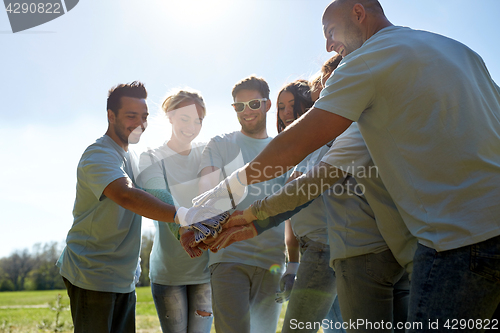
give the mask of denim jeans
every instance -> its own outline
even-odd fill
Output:
[[[70,300],[70,304],[75,333],[83,333],[94,332],[103,333],[107,332],[112,333],[135,333],[135,318],[136,296],[135,291],[128,293],[99,292],[80,288],[71,284],[67,279],[63,277]]]
[[[491,319],[500,303],[500,236],[476,244],[446,251],[438,252],[419,243],[414,259],[414,268],[412,278],[408,321],[416,323],[421,323],[422,327],[413,327],[407,332],[436,332],[435,327],[442,331],[447,331],[446,323],[450,328],[455,327],[455,331],[480,332],[484,330],[472,322],[479,320]],[[472,324],[461,328],[460,320],[464,323]]]
[[[170,286],[152,283],[151,288],[153,297],[163,333],[209,333],[211,328],[213,318],[212,311],[210,283],[191,285]],[[209,312],[210,316],[202,316],[197,311]]]
[[[343,319],[341,315],[340,307],[338,298],[338,294],[335,298],[334,302],[327,315],[326,316],[327,322],[328,320],[328,324],[327,327],[323,326],[323,329],[324,333],[332,333],[345,332],[345,329],[342,328]]]
[[[279,282],[281,275],[259,267],[236,263],[217,263],[210,266],[211,276],[212,298],[215,328],[217,332],[228,333],[275,333],[282,305],[275,302],[276,293],[279,288]]]
[[[374,253],[343,259],[334,260],[334,264],[337,280],[338,294],[343,320],[348,323],[360,321],[361,325],[357,326],[347,326],[346,332],[371,332],[375,333],[386,332],[404,332],[404,326],[396,330],[396,323],[405,323],[407,318],[409,293],[409,280],[404,268],[397,263],[390,249],[374,255]],[[391,326],[379,326],[382,322],[391,324]]]
[[[345,332],[342,330],[335,330],[335,323],[330,321],[335,319],[340,313],[334,312],[333,306],[337,293],[335,274],[332,268],[329,266],[330,254],[329,246],[318,242],[313,241],[306,237],[301,237],[299,241],[300,245],[301,258],[299,267],[288,304],[283,325],[282,332],[317,332],[319,328],[333,327],[325,332]],[[328,316],[331,309],[330,319]],[[328,322],[326,326],[322,325]]]

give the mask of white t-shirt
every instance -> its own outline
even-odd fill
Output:
[[[104,292],[127,293],[132,292],[135,288],[134,278],[140,252],[141,236],[141,216],[123,208],[113,201],[103,195],[103,191],[110,183],[119,178],[128,177],[134,179],[129,153],[125,151],[109,137],[105,135],[87,148],[80,159],[77,170],[77,176],[76,197],[73,212],[74,219],[73,224],[67,235],[66,246],[57,264],[60,269],[60,274],[76,286],[84,289]]]
[[[322,162],[329,164],[351,174],[356,179],[357,183],[363,186],[364,195],[367,201],[374,213],[376,224],[381,235],[394,256],[401,266],[405,267],[412,263],[417,241],[410,233],[397,209],[395,204],[386,189],[381,179],[378,174],[378,170],[374,165],[365,143],[358,128],[357,123],[353,123],[350,127],[335,140],[331,148],[323,157]],[[366,221],[368,230],[373,227],[373,221]],[[408,271],[411,271],[411,267],[408,267]]]
[[[276,226],[251,239],[234,243],[226,248],[210,254],[209,265],[222,262],[234,262],[276,271],[278,267],[282,270],[285,262],[284,231],[285,223]],[[272,138],[256,139],[249,137],[239,131],[212,138],[204,150],[199,171],[208,166],[213,166],[220,169],[224,168],[225,174],[228,176],[237,169],[251,161],[265,148]],[[265,197],[280,189],[285,183],[287,173],[281,176],[268,181],[248,186],[248,194],[242,202],[237,206],[237,210],[242,210],[250,206],[254,201]]]
[[[392,26],[381,30],[364,43],[362,47],[345,57],[328,81],[314,107],[335,113],[359,123],[359,128],[382,179],[410,231],[422,244],[440,251],[452,249],[480,242],[500,234],[500,206],[498,202],[500,192],[500,89],[492,80],[481,58],[461,43],[436,34],[402,27]]]
[[[189,155],[181,155],[173,151],[166,143],[160,147],[142,154],[139,166],[141,173],[139,179],[141,184],[145,184],[151,180],[155,180],[154,184],[161,185],[161,190],[166,188],[163,170],[164,165],[168,186],[176,207],[182,206],[188,208],[192,206],[191,200],[198,195],[198,170],[203,150],[205,145],[193,143]],[[210,273],[208,269],[209,251],[205,251],[200,257],[191,259],[177,239],[170,230],[167,223],[154,221],[156,231],[150,258],[150,278],[153,283],[165,285],[186,285],[206,283],[210,282]]]

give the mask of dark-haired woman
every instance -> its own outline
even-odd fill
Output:
[[[339,328],[342,322],[337,298],[335,274],[329,263],[330,255],[327,225],[327,215],[323,200],[320,196],[306,208],[302,210],[286,222],[285,241],[287,246],[288,256],[287,269],[282,277],[281,283],[283,291],[278,294],[277,301],[284,301],[289,295],[289,301],[283,325],[282,332],[292,332],[298,322],[321,323],[329,323],[321,328],[326,332],[344,332],[341,328],[335,329],[335,322]],[[278,94],[277,107],[278,112],[277,121],[278,132],[282,131],[308,110],[313,104],[309,82],[304,80],[298,80],[285,86]],[[324,154],[329,150],[329,146],[324,146],[306,157],[294,170],[290,178],[292,180],[307,172],[311,167],[320,162]],[[316,332],[319,327],[309,329],[301,328],[299,332]],[[299,250],[300,252],[300,266],[299,263]]]

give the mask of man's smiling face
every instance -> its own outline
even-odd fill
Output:
[[[335,52],[344,57],[362,46],[364,42],[361,29],[354,23],[355,16],[352,11],[342,8],[349,4],[339,5],[332,4],[325,12],[323,18],[323,30],[326,41],[326,48],[328,52]]]
[[[267,110],[269,109],[268,105],[269,104],[262,100],[260,109],[254,110],[250,109],[246,104],[243,111],[237,113],[238,119],[242,127],[241,131],[245,134],[253,135],[262,132],[266,127],[266,118]],[[258,91],[254,90],[250,90],[242,89],[235,95],[234,100],[235,103],[240,102],[247,102],[251,100],[258,99],[264,99]]]

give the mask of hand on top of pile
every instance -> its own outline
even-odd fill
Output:
[[[204,251],[209,250],[215,253],[219,250],[228,246],[235,242],[252,238],[257,236],[257,232],[252,222],[257,219],[252,215],[250,207],[242,211],[235,211],[230,216],[228,212],[220,213],[215,219],[220,222],[221,230],[214,234],[207,235],[206,237],[197,237],[199,230],[192,228],[190,230],[183,228],[182,234],[180,240],[183,247],[190,256],[192,258],[198,257],[202,255]]]

